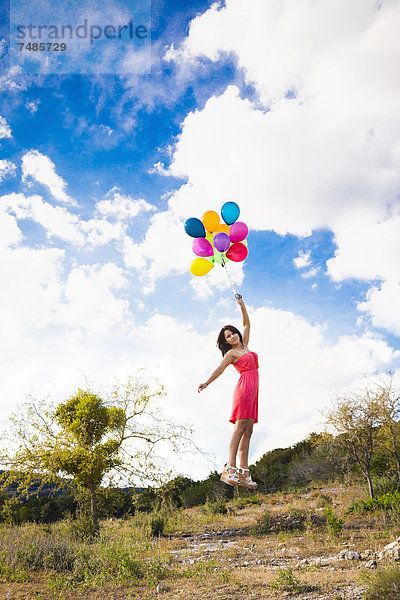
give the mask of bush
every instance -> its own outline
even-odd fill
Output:
[[[207,499],[205,507],[205,512],[209,513],[210,514],[227,514],[227,508],[226,503],[224,499],[218,499],[212,500],[208,498]]]
[[[287,591],[295,594],[300,592],[306,591],[307,587],[301,584],[299,579],[293,573],[292,568],[285,568],[283,569],[279,567],[277,573],[277,581],[271,584],[271,588],[275,590],[283,591]]]
[[[353,501],[348,508],[348,512],[359,514],[363,514],[380,510],[383,510],[388,513],[400,513],[400,493],[398,490],[393,492],[389,492],[379,497],[373,498],[373,499]]]
[[[81,510],[77,513],[76,518],[68,519],[68,529],[70,534],[75,540],[82,541],[91,541],[98,535],[98,531],[95,529],[91,515],[86,512]]]
[[[335,537],[342,531],[344,524],[344,520],[337,518],[334,514],[332,508],[325,508],[324,513],[326,517],[328,533],[333,537]]]
[[[164,517],[160,515],[158,515],[153,518],[152,518],[150,522],[151,536],[154,537],[159,537],[163,535],[164,530],[166,522]]]
[[[364,597],[367,600],[400,600],[400,568],[396,565],[392,565],[378,570],[373,576],[369,573],[364,576],[368,585],[367,591]]]
[[[384,475],[372,477],[373,488],[375,492],[376,497],[379,497],[391,492],[400,491],[400,481],[397,475]]]

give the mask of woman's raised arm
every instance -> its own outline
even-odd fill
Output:
[[[244,345],[247,346],[249,342],[250,330],[250,321],[245,305],[244,301],[242,297],[238,298],[238,296],[236,299],[241,309],[243,322],[243,334],[242,336]]]

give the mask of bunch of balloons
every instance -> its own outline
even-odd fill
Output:
[[[247,257],[248,253],[247,245],[245,241],[249,230],[245,223],[237,221],[240,213],[239,206],[234,202],[226,202],[221,209],[221,215],[224,222],[220,222],[220,216],[214,211],[210,210],[205,212],[201,220],[197,218],[189,218],[184,225],[186,233],[193,238],[192,248],[197,257],[192,262],[190,268],[191,273],[196,276],[206,275],[213,267],[216,262],[224,266],[227,261],[241,262]]]

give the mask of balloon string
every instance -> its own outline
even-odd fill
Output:
[[[222,259],[222,268],[223,266],[228,277],[234,296],[237,297],[237,296],[241,298],[241,296],[238,292],[234,286],[231,278],[229,273],[225,262],[223,258]]]

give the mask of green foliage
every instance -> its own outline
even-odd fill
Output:
[[[348,508],[348,511],[357,514],[364,514],[370,512],[374,512],[379,510],[383,510],[387,512],[391,511],[392,512],[400,513],[400,491],[394,491],[372,499],[353,501]]]
[[[389,492],[393,492],[400,491],[400,480],[397,474],[383,475],[372,477],[373,486],[376,496],[382,496]]]
[[[250,505],[260,504],[260,500],[258,496],[256,495],[251,495],[253,496],[241,497],[235,498],[233,502],[233,507],[237,509],[242,509],[246,507],[247,505],[252,504]]]
[[[132,496],[132,506],[134,512],[145,512],[149,513],[155,510],[159,510],[161,506],[161,497],[157,490],[151,487],[149,487],[143,490],[134,492]]]
[[[182,505],[187,508],[204,504],[207,500],[207,498],[219,498],[232,499],[233,497],[234,491],[232,486],[228,486],[220,481],[220,472],[212,471],[206,480],[193,483],[183,490],[181,494],[182,501]]]
[[[327,526],[328,532],[331,537],[335,537],[339,535],[343,528],[344,524],[344,520],[340,519],[334,515],[332,508],[328,507],[329,508],[325,508],[324,513],[326,517]]]
[[[165,526],[166,524],[166,520],[164,516],[160,515],[156,515],[151,519],[150,524],[151,536],[154,537],[159,537],[163,535]]]
[[[204,509],[205,512],[209,514],[227,514],[228,511],[225,500],[221,498],[213,499],[211,499],[207,498],[206,503]]]
[[[0,487],[7,488],[17,482],[15,492],[21,496],[38,495],[46,485],[53,490],[69,485],[72,490],[83,489],[90,495],[90,510],[94,528],[98,530],[98,517],[128,512],[130,503],[121,492],[100,490],[101,483],[106,475],[115,474],[140,476],[159,484],[170,475],[157,467],[153,457],[154,447],[161,441],[168,442],[174,451],[178,451],[190,431],[170,422],[162,416],[160,409],[151,403],[164,395],[164,390],[153,376],[149,385],[145,372],[136,376],[129,378],[126,384],[115,387],[106,399],[91,391],[78,389],[71,398],[57,406],[44,402],[38,404],[28,403],[23,413],[14,418],[14,434],[18,447],[17,451],[11,450],[9,454],[5,451],[1,459],[8,469],[0,473]],[[21,522],[33,517],[25,505],[16,511],[14,506],[4,506],[3,518],[9,522]],[[166,497],[179,502],[181,490],[189,483],[182,477],[179,485],[166,490]],[[49,503],[41,518],[52,520],[52,507]],[[117,508],[122,503],[124,509]]]
[[[277,577],[276,582],[272,583],[271,586],[272,589],[280,591],[285,591],[290,592],[294,594],[300,593],[306,590],[307,586],[302,585],[299,579],[293,572],[291,568],[282,568],[278,567],[277,573]]]
[[[167,505],[180,508],[183,504],[183,493],[194,484],[193,480],[189,478],[181,476],[178,476],[161,486],[159,490],[159,494],[162,500],[162,503]]]
[[[84,509],[80,509],[76,514],[75,518],[70,518],[68,521],[68,529],[70,534],[73,539],[80,541],[87,541],[89,542],[97,537],[98,533],[98,529],[93,522],[91,514]]]
[[[25,500],[23,499],[11,498],[5,500],[2,504],[0,510],[0,521],[9,524],[15,525],[27,522],[49,523],[64,518],[69,513],[74,513],[76,508],[76,503],[73,497],[69,492],[52,497],[45,496],[40,498],[35,497],[31,497]]]
[[[388,566],[378,569],[375,574],[368,573],[364,573],[363,578],[368,587],[363,600],[400,600],[400,569],[398,565],[388,565]]]
[[[275,532],[279,534],[281,532],[296,532],[304,530],[309,522],[313,519],[313,514],[305,510],[292,508],[285,514],[274,515],[268,510],[264,511],[260,521],[261,533],[268,533]]]

